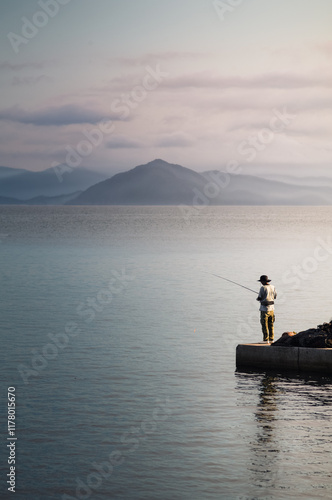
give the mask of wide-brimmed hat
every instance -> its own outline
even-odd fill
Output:
[[[265,282],[267,283],[271,281],[268,277],[267,275],[261,275],[259,280],[257,281],[261,282]]]

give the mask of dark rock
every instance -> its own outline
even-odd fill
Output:
[[[275,342],[270,345],[275,346],[283,346],[321,348],[332,348],[332,321],[329,323],[323,323],[322,325],[318,325],[317,328],[311,328],[307,330],[295,334],[295,332],[286,332]]]

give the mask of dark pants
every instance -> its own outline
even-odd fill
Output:
[[[275,318],[274,311],[261,311],[261,321],[263,336],[263,340],[272,342],[274,339],[274,326]]]

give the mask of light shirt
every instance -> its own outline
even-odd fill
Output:
[[[264,311],[265,312],[270,311],[274,311],[274,304],[266,305],[264,305],[264,301],[272,302],[276,299],[277,295],[274,285],[268,284],[266,285],[262,285],[259,292],[258,297],[258,299],[261,299],[260,311]]]

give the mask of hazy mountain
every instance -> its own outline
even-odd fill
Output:
[[[84,191],[90,186],[98,182],[107,178],[108,175],[81,168],[75,168],[69,172],[64,172],[61,177],[56,175],[56,171],[52,168],[39,172],[35,172],[19,169],[13,169],[6,167],[0,167],[0,196],[2,196],[24,200],[28,200],[32,198],[41,196],[52,197],[67,195],[80,191]]]
[[[202,175],[191,170],[178,165],[170,164],[162,160],[158,159],[144,165],[140,165],[129,171],[117,174],[112,177],[89,188],[75,199],[71,204],[90,204],[95,205],[120,204],[133,205],[178,204],[183,203],[188,204],[192,204],[194,196],[194,189],[203,190],[206,182]]]
[[[53,197],[40,196],[29,199],[30,200],[25,200],[23,203],[27,205],[62,205],[66,204],[77,197],[78,195],[82,193],[82,190],[77,192],[66,195],[61,195]]]
[[[0,166],[0,180],[3,179],[11,177],[14,177],[25,172],[27,172],[27,170],[21,169],[12,168],[3,166]]]
[[[53,197],[49,197],[41,196],[35,197],[28,200],[21,200],[14,198],[4,197],[0,196],[0,205],[63,205],[77,197],[82,191],[77,191],[79,192],[72,193],[68,195],[61,195]]]
[[[266,174],[258,176],[269,180],[273,180],[289,184],[293,184],[301,186],[314,187],[324,187],[328,186],[332,187],[332,178],[330,177],[316,176],[318,177],[308,176],[298,177],[294,176],[278,174]]]
[[[68,204],[83,205],[175,205],[179,204],[190,205],[200,204],[209,205],[332,205],[332,187],[327,186],[323,187],[302,186],[248,175],[231,175],[215,171],[205,172],[201,174],[179,165],[170,164],[162,160],[158,159],[123,173],[118,174],[89,188]]]
[[[278,181],[269,180],[259,177],[248,175],[230,175],[228,185],[223,189],[221,189],[220,196],[217,200],[217,203],[225,204],[250,205],[328,205],[332,204],[332,187],[317,187],[301,186]]]
[[[19,205],[24,204],[24,202],[20,200],[13,198],[0,196],[0,205]]]

